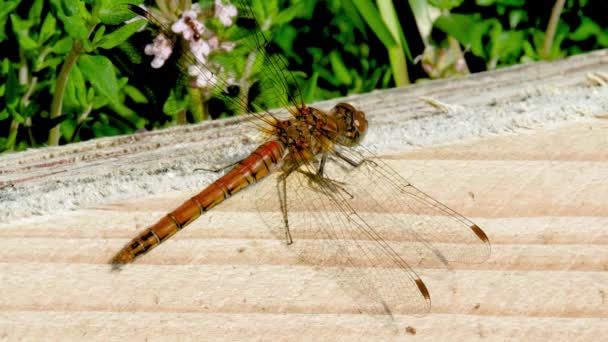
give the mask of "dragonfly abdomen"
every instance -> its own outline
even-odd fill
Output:
[[[275,170],[284,155],[285,148],[282,143],[275,141],[270,141],[263,144],[226,174],[217,180],[202,191],[185,202],[175,210],[165,215],[157,222],[142,232],[113,257],[111,262],[116,269],[123,264],[131,262],[137,257],[144,254],[164,241],[195,220],[204,213],[238,192],[268,175]]]

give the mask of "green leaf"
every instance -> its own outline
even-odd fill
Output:
[[[527,20],[528,16],[526,11],[522,10],[513,10],[509,12],[509,25],[511,29],[515,29],[520,22]]]
[[[178,113],[187,109],[189,101],[189,96],[185,96],[181,100],[174,90],[172,89],[169,96],[165,102],[163,108],[163,112],[168,115],[173,116],[177,115]]]
[[[132,18],[136,15],[130,10],[128,5],[140,5],[144,0],[104,0],[100,2],[100,8],[98,14],[99,18],[103,24],[110,25],[119,25]]]
[[[87,26],[85,21],[82,17],[74,15],[75,16],[67,16],[59,13],[59,20],[63,23],[65,31],[67,32],[69,36],[75,39],[81,40],[85,40],[88,35],[88,31]]]
[[[286,24],[290,22],[296,17],[301,17],[306,7],[304,7],[312,2],[301,2],[294,4],[282,11],[280,11],[274,19],[273,22],[274,25],[281,26]],[[314,4],[314,2],[311,3]]]
[[[6,84],[6,103],[9,108],[16,108],[19,100],[20,86],[19,82],[17,78],[16,71],[10,63],[9,67],[7,79]]]
[[[117,82],[119,90],[120,89],[122,89],[127,83],[128,85],[128,77],[120,77]]]
[[[359,14],[356,8],[352,3],[351,0],[341,0],[342,8],[344,13],[343,15],[350,25],[354,26],[358,30],[366,37],[366,25]],[[340,19],[338,16],[336,19]]]
[[[78,65],[84,76],[93,86],[98,94],[104,97],[112,103],[118,102],[118,86],[114,68],[108,57],[84,54],[78,59]]]
[[[4,120],[8,118],[9,117],[9,113],[7,108],[6,108],[0,112],[0,120]]]
[[[333,71],[340,83],[350,85],[353,81],[348,69],[344,63],[340,55],[337,50],[332,50],[329,56]]]
[[[305,84],[305,88],[303,92],[304,101],[307,103],[311,102],[315,100],[315,92],[317,91],[318,87],[317,83],[318,83],[319,74],[317,72],[313,72],[313,73],[311,77]]]
[[[78,5],[82,5],[82,1],[66,0],[61,0],[61,8],[63,13],[68,16],[74,16],[79,14],[81,9],[82,8]]]
[[[9,58],[5,57],[0,64],[0,73],[3,75],[7,75],[10,69],[11,64]]]
[[[95,90],[92,88],[88,88],[88,90],[86,96],[86,102],[89,103],[93,103],[95,99]],[[96,108],[98,108],[97,106]]]
[[[360,15],[361,15],[368,25],[380,40],[387,49],[396,46],[396,42],[394,38],[384,23],[384,22],[373,2],[369,0],[352,0]]]
[[[127,120],[130,127],[138,128],[142,127],[145,123],[145,119],[138,117],[137,113],[131,109],[125,106],[124,104],[116,102],[117,103],[110,103],[110,107],[114,112],[119,114],[122,118]]]
[[[105,25],[100,25],[96,31],[95,32],[92,41],[93,43],[97,43],[100,39],[102,39],[106,29]]]
[[[14,1],[8,1],[0,3],[0,42],[6,40],[8,37],[6,33],[6,23],[8,19],[8,15],[14,12],[21,0],[16,0]]]
[[[73,39],[70,37],[65,37],[60,40],[56,42],[55,43],[51,48],[54,53],[58,54],[66,54],[72,49],[73,45]]]
[[[106,35],[100,39],[97,45],[101,48],[105,49],[109,49],[113,48],[118,45],[119,45],[125,41],[135,33],[141,29],[145,24],[145,20],[139,20],[134,22],[124,25],[118,29]]]
[[[10,144],[8,139],[0,137],[0,152],[5,151],[10,148]]]
[[[25,118],[19,113],[17,111],[10,107],[7,107],[13,119],[14,120],[19,123],[22,124],[25,122]]]
[[[35,0],[33,4],[31,6],[28,15],[28,19],[34,21],[34,22],[38,22],[42,16],[43,2],[43,0]]]
[[[76,129],[76,125],[75,120],[64,120],[57,123],[61,123],[60,129],[61,135],[66,141],[73,142],[74,140],[72,139],[74,135]],[[59,118],[65,117],[70,118],[65,114],[58,117]]]
[[[491,57],[496,58],[501,61],[514,63],[515,60],[511,61],[507,58],[515,58],[520,55],[523,47],[523,42],[525,38],[523,31],[502,31],[497,28],[492,30],[491,34],[492,40]]]
[[[89,98],[89,103],[92,103],[93,107],[93,109],[99,109],[108,105],[110,103],[109,102],[105,97],[101,96],[95,96],[95,92],[93,88],[89,88],[89,90],[88,95],[93,94],[93,96],[87,96],[88,100]]]
[[[429,4],[440,9],[445,10],[451,10],[456,7],[460,6],[464,0],[428,0]]]
[[[13,27],[13,31],[16,37],[19,44],[20,48],[27,51],[32,50],[37,48],[38,46],[37,42],[32,39],[29,35],[29,30],[32,24],[30,22],[22,20],[15,14],[10,14],[11,22]]]
[[[64,98],[64,106],[67,108],[75,108],[78,110],[81,108],[86,106],[87,102],[86,93],[87,91],[84,78],[77,64],[72,69],[69,76],[65,91]]]
[[[44,20],[40,31],[40,35],[38,39],[38,43],[41,44],[45,43],[48,39],[54,35],[57,29],[56,26],[56,20],[54,16],[50,13],[48,13]]]
[[[602,34],[602,30],[600,26],[591,19],[587,17],[583,17],[581,20],[581,23],[574,32],[570,34],[569,39],[576,41],[582,41],[597,35]]]
[[[389,58],[393,72],[395,83],[398,87],[409,83],[409,79],[407,70],[406,53],[409,60],[413,59],[410,52],[394,8],[390,0],[377,1],[379,9],[384,21],[394,37],[398,38],[396,46],[392,48],[387,49],[389,54]]]
[[[478,15],[468,15],[451,13],[451,14],[441,16],[435,21],[434,26],[456,39],[462,44],[468,47],[471,47],[471,51],[477,56],[485,58],[486,54],[485,49],[485,45],[483,39],[484,35],[489,31],[491,27],[496,26],[500,27],[500,22],[496,19],[481,20]]]
[[[136,88],[127,84],[123,89],[126,95],[130,97],[134,102],[140,104],[144,104],[149,102],[148,100],[143,93]]]

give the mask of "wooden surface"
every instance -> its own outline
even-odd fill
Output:
[[[147,169],[151,178],[130,179],[135,184],[182,177],[179,171],[166,166],[154,153],[187,148],[183,155],[168,154],[172,164],[189,164],[186,155],[196,152],[175,138],[165,146],[157,141],[167,135],[187,136],[193,129],[203,143],[229,135],[230,126],[214,124],[164,131],[147,135],[107,139],[62,148],[31,151],[1,158],[2,202],[23,203],[23,213],[4,213],[0,230],[0,337],[4,339],[56,340],[191,339],[315,340],[478,340],[599,340],[608,335],[608,120],[592,118],[608,112],[605,101],[593,112],[586,111],[580,121],[569,115],[549,126],[533,121],[515,133],[485,134],[482,138],[463,135],[437,147],[432,140],[423,147],[385,153],[382,157],[414,184],[482,226],[492,242],[492,256],[485,264],[436,268],[416,268],[430,290],[433,302],[430,313],[422,317],[399,312],[390,317],[361,312],[357,302],[343,291],[335,280],[321,276],[316,268],[297,265],[287,246],[269,236],[255,213],[234,203],[210,212],[132,266],[113,273],[106,261],[132,236],[199,190],[188,183],[182,188],[170,183],[152,189],[148,195],[140,195],[141,189],[125,187],[121,174],[129,164],[135,174]],[[554,62],[525,68],[529,83],[554,78],[561,98],[576,92],[602,95],[606,86],[585,83],[585,68],[607,70],[591,63],[576,69],[571,59],[569,72],[541,72]],[[513,81],[501,94],[482,103],[474,96],[450,103],[472,107],[494,106],[509,112],[514,103],[504,100],[517,92],[505,93],[519,83]],[[53,204],[36,206],[32,197],[42,188],[51,194],[53,183],[67,195]],[[450,83],[440,82],[401,91],[443,98],[432,92]],[[522,77],[522,68],[497,72],[496,76]],[[96,197],[78,197],[86,188],[74,184],[89,186]],[[113,184],[123,191],[121,197],[109,189],[105,200],[104,190]],[[606,52],[595,54],[597,62],[606,62]],[[566,104],[570,114],[586,110]],[[202,175],[199,186],[208,183],[211,175]],[[494,74],[475,76],[480,83]],[[390,93],[366,95],[380,99]],[[408,120],[414,126],[425,117]]]

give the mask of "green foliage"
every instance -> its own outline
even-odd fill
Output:
[[[138,100],[142,100],[140,92],[131,90],[127,93],[127,78],[121,78],[114,64],[103,54],[104,50],[112,49],[123,42],[144,25],[141,21],[123,25],[124,20],[134,15],[126,8],[127,1],[78,1],[56,0],[14,1],[0,0],[0,45],[3,51],[12,51],[2,57],[0,80],[4,95],[0,100],[0,133],[7,138],[0,138],[0,151],[20,149],[44,144],[47,139],[50,144],[75,141],[96,136],[131,132],[145,124],[125,103],[129,93],[139,95]],[[111,122],[117,118],[121,123],[113,129],[107,129],[105,122]]]
[[[605,12],[608,6],[600,0],[567,0],[554,31],[553,39],[547,44],[546,40],[550,31],[549,22],[554,2],[543,2],[544,7],[538,2],[519,0],[466,0],[462,5],[450,8],[451,12],[446,12],[434,21],[435,28],[441,31],[447,36],[453,37],[475,56],[485,61],[486,69],[536,60],[560,58],[592,49],[608,47],[608,34]],[[543,52],[544,46],[550,46],[550,51]],[[435,40],[434,44],[441,45],[446,43]],[[604,10],[598,12],[595,8]]]
[[[306,102],[365,92],[416,81],[421,78],[444,77],[536,60],[559,58],[608,46],[607,2],[600,0],[567,0],[553,29],[549,24],[554,1],[544,2],[517,0],[407,0],[415,12],[411,18],[404,15],[403,0],[252,0],[231,2],[249,4],[267,39],[269,58],[264,60],[256,51],[260,37],[245,33],[237,27],[226,29],[216,17],[204,24],[217,32],[219,38],[242,43],[229,52],[216,54],[210,57],[223,67],[212,72],[231,81],[214,88],[192,88],[185,74],[184,62],[175,53],[162,69],[150,69],[151,57],[144,54],[144,46],[151,43],[155,35],[153,30],[141,31],[145,20],[127,21],[135,16],[127,4],[139,4],[144,0],[0,0],[0,120],[0,151],[22,150],[28,147],[71,142],[109,135],[130,133],[142,128],[149,129],[242,113],[243,109],[256,110],[284,105],[298,91]],[[157,12],[167,17],[160,24],[168,26],[185,10],[169,5],[169,0],[146,1],[146,6],[160,8]],[[268,72],[268,64],[286,63],[289,94],[282,91]],[[203,8],[211,8],[215,0],[201,0]],[[227,88],[238,84],[238,95]]]

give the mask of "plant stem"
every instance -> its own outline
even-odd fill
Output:
[[[26,92],[22,97],[22,102],[25,108],[29,105],[30,101],[30,97],[33,93],[36,87],[38,77],[32,77],[29,82],[29,86]],[[31,117],[27,117],[25,121],[25,127],[27,127],[28,134],[30,141],[30,146],[35,146],[36,142],[32,130],[32,121]]]
[[[245,114],[249,111],[249,100],[248,96],[251,85],[249,80],[250,78],[253,65],[257,57],[257,52],[255,51],[248,55],[247,63],[245,69],[241,78],[239,81],[239,102],[242,104],[240,110],[245,111],[236,115]]]
[[[180,110],[177,112],[176,121],[178,125],[183,125],[187,124],[187,110],[185,109],[181,110]]]
[[[545,34],[545,38],[540,56],[543,59],[547,59],[550,57],[550,53],[555,35],[560,16],[564,6],[566,0],[556,0],[555,4],[552,10],[551,16]]]
[[[51,120],[60,116],[62,111],[63,98],[65,90],[70,73],[82,51],[82,47],[80,41],[74,41],[72,49],[68,55],[61,69],[57,79],[56,86],[51,105],[50,116]],[[59,144],[60,130],[60,122],[49,130],[48,145],[54,146]]]
[[[386,0],[377,1],[378,8],[382,18],[396,42],[396,46],[388,48],[388,53],[395,83],[397,87],[409,84],[410,82],[407,67],[407,63],[403,45],[406,39],[401,39],[403,33],[393,6],[392,1]]]
[[[16,119],[12,119],[7,140],[5,147],[5,151],[14,151],[15,144],[16,140],[17,132],[19,128],[19,123]]]
[[[192,115],[193,121],[195,123],[201,122],[207,119],[208,115],[205,104],[203,99],[202,90],[201,88],[190,87],[188,91],[190,96],[190,111]]]

